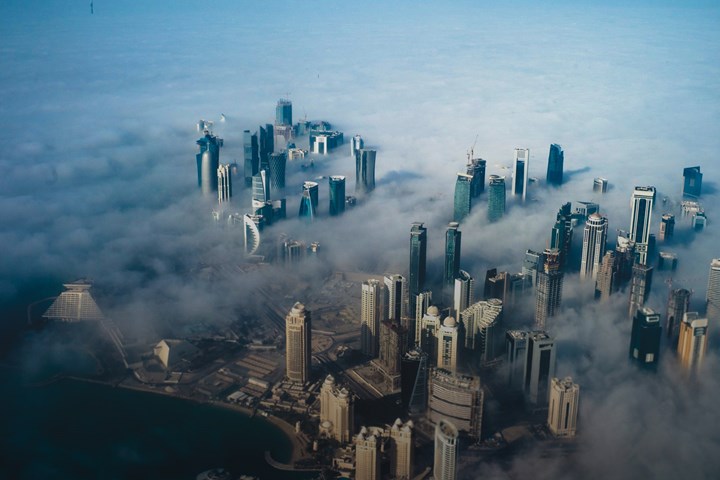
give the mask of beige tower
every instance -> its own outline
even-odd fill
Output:
[[[435,443],[434,454],[433,480],[455,480],[457,477],[457,468],[459,448],[459,431],[451,421],[442,420],[437,423],[435,430],[434,443]]]
[[[328,375],[323,384],[320,391],[320,427],[324,431],[331,437],[342,443],[350,442],[353,428],[354,418],[354,404],[352,392],[345,388],[338,388],[332,375]]]
[[[362,353],[372,358],[377,357],[379,350],[380,324],[384,319],[385,309],[384,305],[385,293],[385,285],[381,282],[374,279],[370,279],[362,283],[361,308],[361,349]]]
[[[457,371],[458,361],[459,342],[458,335],[458,327],[455,318],[451,317],[446,317],[437,334],[437,367],[442,368],[454,373]]]
[[[413,422],[410,420],[404,424],[398,417],[390,429],[390,465],[391,477],[398,480],[408,480],[413,478],[414,455],[413,436]]]
[[[548,425],[550,430],[555,436],[562,437],[570,437],[575,436],[577,424],[579,393],[579,385],[574,383],[571,377],[567,377],[562,380],[554,377],[551,382],[548,416]]]
[[[296,302],[289,313],[286,317],[286,377],[293,382],[304,383],[310,380],[311,357],[311,318],[310,311],[305,309],[305,306],[301,302]]]
[[[688,375],[695,375],[702,365],[707,347],[707,338],[708,318],[699,318],[698,312],[686,312],[680,326],[680,331],[678,345],[678,357],[683,368]]]
[[[355,443],[356,450],[355,465],[355,480],[380,480],[380,468],[379,447],[381,442],[374,433],[371,433],[366,427],[362,427],[360,433],[356,436]]]

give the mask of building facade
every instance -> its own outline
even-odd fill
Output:
[[[464,173],[457,173],[454,196],[454,211],[453,220],[456,222],[462,222],[470,213],[472,205],[472,176]]]
[[[588,218],[584,229],[580,276],[581,281],[591,279],[596,280],[605,251],[608,227],[608,223],[607,218],[603,217],[596,213],[592,213]]]
[[[461,245],[462,232],[458,230],[460,225],[456,222],[450,222],[446,231],[444,272],[443,279],[444,288],[449,289],[453,288],[455,279],[458,277],[460,269]]]
[[[362,283],[361,308],[361,350],[363,354],[372,358],[377,358],[379,351],[380,329],[380,324],[384,320],[385,308],[384,302],[385,296],[385,287],[383,283],[375,279],[370,279]]]
[[[320,391],[320,420],[321,428],[325,428],[331,437],[341,443],[346,443],[351,441],[352,436],[354,429],[354,398],[351,392],[347,388],[338,386],[335,381],[335,379],[332,375],[328,375],[322,385]]]
[[[311,313],[301,302],[296,302],[289,313],[286,317],[286,376],[291,381],[303,384],[309,381],[311,376],[311,350],[312,346],[311,339]]]
[[[535,326],[540,329],[544,329],[548,318],[554,316],[560,307],[562,296],[563,281],[564,275],[560,268],[560,253],[558,249],[547,249],[544,253],[544,262],[542,271],[538,272],[537,280],[536,293]]]
[[[410,234],[410,247],[408,283],[410,300],[410,311],[414,313],[416,304],[416,296],[425,289],[426,262],[427,252],[427,230],[423,223],[417,222],[412,224]]]
[[[707,348],[707,342],[708,318],[701,318],[697,312],[686,312],[681,323],[680,328],[678,346],[677,352],[680,363],[687,375],[695,377],[702,366]]]
[[[493,222],[500,220],[503,216],[505,212],[506,202],[506,193],[505,178],[497,175],[490,175],[488,187],[488,221]]]
[[[563,180],[564,153],[561,146],[557,144],[551,144],[550,147],[548,159],[548,165],[546,178],[546,182],[548,185],[559,186],[563,184]]]
[[[341,215],[345,210],[345,196],[346,176],[329,176],[329,215],[334,216]]]
[[[529,149],[516,148],[514,151],[513,174],[512,189],[512,195],[520,198],[523,203],[525,202],[527,196],[527,192],[529,173]]]
[[[651,309],[646,307],[641,307],[637,311],[633,318],[632,328],[629,352],[629,356],[632,362],[645,369],[656,370],[659,362],[659,355],[661,332],[660,319],[660,315]]]
[[[543,331],[534,331],[527,334],[527,345],[525,354],[525,358],[523,386],[526,402],[531,409],[543,408],[547,405],[551,378],[555,376],[556,355],[556,351],[554,339],[550,335]]]
[[[376,151],[369,149],[358,149],[356,152],[356,186],[355,191],[361,193],[368,193],[375,189],[375,175]]]
[[[459,452],[459,433],[458,429],[451,421],[445,420],[440,420],[435,427],[434,442],[434,453],[433,476],[433,480],[456,480],[457,475]]]
[[[550,430],[555,437],[571,437],[575,436],[577,428],[577,421],[579,409],[579,385],[573,382],[571,377],[565,377],[564,379],[552,378],[550,392],[547,424]]]
[[[635,187],[634,191],[631,198],[631,218],[629,235],[629,239],[634,242],[637,256],[638,263],[645,265],[647,261],[650,237],[650,231],[652,212],[656,192],[655,187]]]
[[[457,429],[466,433],[477,440],[481,437],[482,418],[484,399],[484,392],[481,386],[479,377],[455,374],[447,370],[441,369],[433,369],[430,375],[428,397],[428,419],[433,423],[437,424],[442,420],[451,421]]]

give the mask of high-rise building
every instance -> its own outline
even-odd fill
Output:
[[[217,190],[217,170],[219,166],[219,153],[220,149],[223,145],[223,139],[219,138],[206,129],[204,132],[204,136],[197,140],[196,142],[199,147],[199,152],[196,156],[198,180],[198,185],[201,189],[203,195],[210,195]]]
[[[547,423],[550,430],[555,437],[574,437],[576,432],[579,402],[579,393],[580,389],[578,384],[574,383],[571,377],[565,377],[564,379],[552,378],[550,392]]]
[[[522,267],[522,274],[530,276],[533,285],[537,285],[537,273],[541,270],[544,263],[544,254],[542,253],[527,249],[526,251]]]
[[[500,220],[504,214],[506,203],[506,194],[505,177],[490,174],[488,188],[488,221],[493,222]]]
[[[319,187],[316,182],[308,181],[304,181],[299,211],[299,217],[304,218],[310,221],[313,221],[317,214],[318,200],[318,193]]]
[[[664,214],[661,219],[658,238],[661,241],[665,242],[670,241],[674,234],[675,218],[673,214]]]
[[[497,268],[487,269],[484,287],[484,293],[483,295],[485,299],[496,298],[500,299],[504,301],[508,292],[507,272],[497,272]]]
[[[329,214],[333,216],[342,214],[345,210],[345,186],[346,180],[345,176],[329,176]]]
[[[551,379],[555,376],[556,355],[555,340],[543,331],[534,331],[528,333],[523,376],[523,385],[526,401],[531,409],[541,408],[547,405],[548,398]]]
[[[301,302],[296,302],[289,313],[286,317],[286,376],[291,381],[304,384],[310,380],[311,362],[311,313]]]
[[[455,315],[458,315],[469,306],[474,303],[474,281],[473,277],[469,275],[469,273],[463,270],[460,270],[457,277],[454,282],[453,309]]]
[[[403,423],[398,417],[390,429],[390,474],[392,478],[399,480],[409,480],[413,478],[414,464],[414,438],[413,431],[414,425],[411,420]]]
[[[269,169],[269,155],[274,152],[274,132],[273,125],[267,123],[264,127],[260,126],[259,129],[259,169]]]
[[[645,303],[649,296],[652,283],[652,278],[653,268],[643,264],[637,263],[632,267],[632,275],[629,302],[629,317],[634,318],[636,313]]]
[[[657,269],[660,271],[674,271],[677,267],[678,259],[678,255],[673,252],[660,251],[658,255],[658,260]]]
[[[245,253],[248,255],[254,255],[259,249],[261,242],[261,237],[260,233],[264,225],[264,218],[260,215],[252,215],[246,214],[243,215],[244,237]]]
[[[351,156],[355,157],[357,151],[364,148],[364,141],[360,135],[355,135],[355,136],[351,138],[350,146],[351,148]]]
[[[564,274],[560,269],[559,257],[560,253],[558,249],[546,249],[544,253],[545,259],[542,271],[538,272],[538,277],[536,291],[535,326],[544,330],[547,319],[555,315],[561,304],[563,281]]]
[[[416,347],[405,354],[401,361],[401,400],[403,408],[412,415],[420,414],[425,412],[427,405],[428,379],[428,355],[418,347]]]
[[[602,259],[605,253],[608,225],[607,217],[603,217],[596,213],[594,213],[589,216],[584,229],[580,276],[581,280],[591,279],[596,280]]]
[[[603,194],[607,192],[608,186],[608,181],[606,178],[598,177],[594,179],[593,187],[593,191],[599,193]]]
[[[669,294],[667,307],[666,334],[668,339],[673,347],[677,345],[680,329],[680,324],[689,308],[691,293],[688,289],[680,288],[678,289],[672,289]]]
[[[710,266],[706,296],[706,318],[717,327],[720,321],[720,257],[712,260]]]
[[[442,420],[450,420],[461,431],[465,432],[475,439],[479,439],[481,434],[484,394],[479,377],[455,374],[447,370],[437,368],[431,371],[429,384],[428,407],[428,419],[433,423],[438,423]]]
[[[260,170],[257,174],[252,177],[252,204],[254,209],[261,208],[270,200],[270,184],[266,170]]]
[[[439,309],[435,306],[429,306],[426,313],[416,324],[416,343],[428,354],[430,359],[435,362],[437,358],[437,334],[442,324]]]
[[[354,427],[354,399],[352,394],[347,388],[338,386],[335,381],[335,379],[332,375],[328,375],[322,385],[320,391],[320,419],[321,427],[327,431],[330,437],[341,443],[350,442]]]
[[[614,251],[610,250],[605,252],[603,259],[597,273],[595,287],[595,298],[603,301],[608,299],[617,289],[618,284],[617,275],[618,268],[616,255]]]
[[[629,235],[629,239],[635,243],[637,257],[637,261],[643,265],[647,264],[647,259],[650,237],[650,231],[652,211],[655,196],[656,192],[655,187],[635,187],[631,200],[631,225]]]
[[[258,173],[259,169],[259,160],[258,139],[257,134],[251,134],[250,130],[245,130],[243,133],[243,143],[244,163],[243,167],[244,181],[247,187],[252,185],[252,177]]]
[[[460,269],[461,243],[461,231],[459,231],[459,224],[456,222],[450,222],[446,231],[445,252],[445,257],[443,283],[446,289],[451,289],[454,285],[454,281],[458,276]]]
[[[315,154],[326,155],[330,153],[330,151],[338,147],[344,143],[344,137],[342,132],[325,130],[311,130],[309,133],[309,151]]]
[[[292,121],[292,104],[290,100],[286,99],[281,99],[277,101],[276,109],[276,113],[275,126],[291,126],[293,122]]]
[[[218,203],[221,204],[229,201],[232,196],[232,179],[231,168],[229,164],[221,164],[217,170],[218,192]]]
[[[702,174],[699,166],[684,168],[683,171],[684,182],[683,191],[683,196],[686,196],[696,198],[701,195],[702,181]]]
[[[495,298],[474,303],[460,313],[460,319],[465,331],[465,348],[474,351],[472,358],[482,365],[496,359],[498,352],[497,346],[501,329],[499,324],[502,318],[503,306],[502,300]]]
[[[427,242],[427,230],[423,223],[417,222],[412,224],[410,235],[409,279],[410,311],[415,313],[416,300],[416,296],[425,289],[426,262]]]
[[[524,372],[526,356],[528,332],[519,330],[508,330],[506,333],[506,363],[508,370],[508,385],[513,389],[519,391],[523,391]]]
[[[526,199],[529,174],[529,149],[524,149],[516,148],[514,152],[513,173],[512,192],[513,196],[520,196],[523,203]]]
[[[407,286],[405,277],[397,273],[392,275],[386,275],[384,279],[386,298],[385,304],[387,308],[387,319],[397,323],[407,316]]]
[[[659,361],[659,355],[661,332],[660,319],[660,315],[651,309],[646,307],[642,307],[637,310],[633,319],[629,353],[631,361],[646,369],[656,370]]]
[[[572,218],[576,219],[580,222],[585,222],[592,214],[600,212],[600,207],[598,203],[585,201],[578,201],[572,214]]]
[[[415,296],[415,307],[414,311],[415,325],[415,342],[418,346],[420,344],[421,332],[420,334],[421,328],[422,320],[430,308],[432,300],[432,293],[430,290],[426,290]]]
[[[469,162],[466,167],[466,173],[472,177],[471,184],[471,197],[474,198],[478,197],[485,189],[486,160],[477,158],[473,159],[469,159]]]
[[[400,390],[401,386],[401,359],[406,350],[407,340],[407,330],[398,323],[383,320],[380,324],[379,335],[379,341],[378,360],[373,362],[379,367],[385,380],[386,390],[390,392],[396,392]]]
[[[296,265],[304,259],[307,251],[306,244],[302,242],[296,240],[290,239],[284,240],[283,249],[283,256],[285,264],[291,266]]]
[[[437,359],[436,364],[438,368],[442,368],[454,373],[457,372],[459,357],[460,342],[457,322],[454,317],[446,317],[436,333],[437,341]]]
[[[285,188],[286,167],[287,157],[285,152],[281,152],[277,153],[272,153],[268,156],[270,183],[272,189],[274,193],[273,196],[278,196],[278,193],[283,191]]]
[[[704,230],[707,222],[707,218],[705,212],[703,211],[701,212],[697,212],[692,215],[691,223],[691,227],[694,231],[698,232]]]
[[[686,312],[681,323],[680,328],[678,346],[678,355],[681,365],[687,374],[691,376],[695,376],[702,365],[707,347],[707,338],[708,318],[701,318],[697,312]]]
[[[616,278],[618,287],[628,282],[632,277],[632,269],[636,259],[635,247],[635,243],[622,235],[618,235],[615,251],[616,252],[617,272]]]
[[[355,465],[355,480],[381,480],[380,472],[381,463],[380,452],[381,441],[373,432],[369,431],[366,427],[362,427],[360,432],[355,439],[355,450],[356,454]]]
[[[470,214],[472,203],[472,197],[471,193],[472,187],[472,176],[464,173],[458,173],[455,186],[454,199],[454,211],[453,220],[456,222],[461,222]]]
[[[564,153],[561,146],[556,144],[551,144],[549,152],[546,180],[547,184],[558,186],[562,185],[563,181],[563,175]]]
[[[441,420],[436,424],[434,439],[434,456],[433,479],[438,480],[456,480],[459,454],[459,433],[457,428],[452,422],[445,420]]]
[[[571,203],[567,202],[561,206],[556,216],[556,222],[551,231],[550,248],[559,250],[559,261],[560,269],[564,269],[569,264],[573,235],[573,221],[571,209]]]
[[[376,151],[369,149],[358,149],[355,156],[356,160],[356,183],[355,192],[368,193],[375,189],[375,175]]]
[[[361,314],[361,350],[364,355],[374,358],[378,356],[380,335],[380,324],[384,319],[385,308],[384,304],[385,292],[385,288],[383,283],[375,279],[370,279],[362,283]]]

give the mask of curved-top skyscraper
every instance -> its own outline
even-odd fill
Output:
[[[457,467],[459,452],[459,432],[455,425],[449,421],[442,419],[436,424],[434,439],[434,455],[433,478],[436,480],[455,480],[457,475]]]

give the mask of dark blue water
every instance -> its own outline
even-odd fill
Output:
[[[194,479],[196,474],[204,470],[222,466],[237,474],[253,474],[264,480],[279,478],[297,479],[312,478],[311,474],[276,471],[264,461],[264,450],[270,450],[274,458],[286,462],[291,455],[291,443],[279,429],[260,418],[250,418],[235,412],[174,398],[72,380],[62,380],[42,386],[31,386],[14,370],[0,369],[0,479]]]

